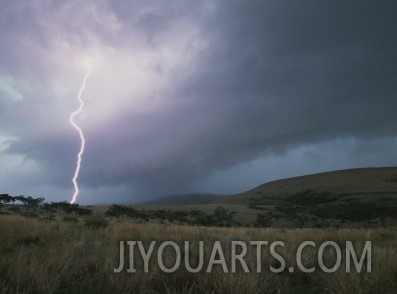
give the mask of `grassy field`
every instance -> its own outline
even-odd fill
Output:
[[[382,229],[312,229],[236,228],[198,227],[153,223],[136,223],[132,221],[112,221],[99,227],[87,226],[81,218],[78,222],[68,222],[57,219],[48,221],[16,215],[5,214],[0,216],[0,293],[7,293],[397,293],[397,232],[394,228]],[[287,271],[276,274],[267,269],[269,264],[277,267],[278,261],[271,257],[268,251],[264,251],[262,258],[264,269],[260,274],[255,272],[255,256],[250,250],[246,259],[251,272],[245,274],[240,266],[236,273],[224,273],[220,265],[216,265],[211,273],[206,273],[204,269],[196,274],[189,273],[182,267],[172,274],[166,274],[159,269],[155,258],[151,258],[148,273],[143,272],[142,262],[138,259],[136,265],[137,273],[122,272],[117,274],[112,271],[119,263],[119,244],[120,240],[138,240],[146,244],[154,240],[158,242],[171,240],[181,245],[186,239],[193,243],[203,240],[206,248],[204,260],[208,260],[214,241],[220,241],[225,251],[225,257],[230,256],[230,242],[236,240],[247,242],[254,240],[283,241],[286,245],[284,250],[279,253],[284,256],[287,266],[295,265],[296,250],[301,242],[311,240],[317,244],[331,240],[340,244],[343,252],[345,241],[350,240],[359,248],[368,240],[372,241],[372,273],[353,271],[347,275],[343,266],[335,273],[327,274],[319,270],[309,274],[298,271],[291,273]],[[316,252],[308,250],[301,259],[308,264],[315,262]],[[335,256],[332,251],[327,251],[326,256],[331,263]],[[192,256],[197,255],[193,249]],[[342,257],[342,265],[346,261]]]
[[[271,182],[241,194],[212,200],[208,196],[204,202],[195,200],[190,203],[188,196],[179,206],[180,196],[171,205],[159,204],[132,207],[119,205],[82,207],[64,202],[46,203],[44,198],[37,198],[0,194],[0,293],[234,293],[397,293],[397,168],[372,168],[332,172]],[[190,241],[192,246],[189,252],[190,260],[197,263],[199,258],[198,245],[200,240],[204,242],[204,268],[197,273],[190,273],[184,266],[184,253],[181,266],[174,273],[166,273],[159,267],[157,255],[160,244],[165,241],[174,241],[182,250],[185,241]],[[146,251],[152,241],[157,241],[149,264],[149,271],[145,274],[143,259],[135,247],[135,262],[136,274],[127,272],[128,264],[119,274],[113,271],[119,266],[120,252],[120,241],[142,241]],[[241,241],[249,246],[250,241],[268,241],[269,245],[263,249],[261,260],[262,272],[256,273],[256,251],[250,247],[245,258],[250,273],[245,273],[242,266],[237,262],[237,272],[230,273],[233,241]],[[359,258],[366,241],[372,241],[372,272],[358,271],[353,268],[351,273],[346,273],[346,241],[352,242]],[[325,273],[319,266],[317,254],[322,242],[333,241],[341,248],[341,265],[335,273]],[[221,264],[216,264],[210,274],[206,272],[214,245],[220,241],[229,271],[225,273]],[[299,245],[306,241],[314,241],[316,248],[306,247],[301,259],[307,268],[316,267],[314,273],[305,273],[299,270],[296,256]],[[285,259],[286,268],[280,273],[274,273],[269,267],[278,268],[281,264],[268,248],[274,241],[282,241],[286,245],[275,251]],[[323,255],[325,264],[330,268],[336,261],[336,251],[327,246]],[[177,256],[170,246],[163,256],[169,268]],[[362,267],[366,269],[369,263],[368,258]],[[129,251],[126,247],[126,258],[128,263]],[[289,273],[289,266],[297,270]]]

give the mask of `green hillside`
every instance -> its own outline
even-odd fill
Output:
[[[397,224],[397,167],[388,168],[368,168],[352,169],[328,172],[274,181],[259,186],[251,190],[235,195],[220,197],[216,195],[201,195],[193,194],[174,197],[166,197],[151,204],[141,205],[136,208],[140,210],[155,210],[182,212],[200,211],[209,215],[219,206],[223,207],[229,212],[235,212],[236,225],[240,226],[281,227],[344,227],[393,226]]]
[[[383,225],[388,222],[394,223],[397,218],[397,168],[369,168],[353,169],[329,172],[274,181],[259,186],[251,190],[225,198],[216,199],[212,204],[216,205],[240,207],[240,218],[242,222],[251,223],[258,219],[258,213],[263,225],[279,223],[300,226],[308,225],[312,226],[356,224],[375,225]]]
[[[352,169],[329,172],[303,176],[279,180],[263,184],[251,190],[225,198],[214,200],[218,203],[256,204],[270,201],[283,201],[288,199],[292,201],[294,197],[297,202],[309,191],[314,199],[314,195],[322,196],[329,195],[346,199],[377,200],[387,197],[397,197],[397,167],[392,168],[370,168]]]

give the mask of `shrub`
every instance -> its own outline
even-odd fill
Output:
[[[217,206],[215,210],[213,216],[214,221],[216,226],[224,226],[229,227],[233,225],[234,221],[234,214],[235,216],[236,212],[227,212],[225,208],[220,206]]]
[[[268,214],[266,214],[260,213],[262,214],[257,214],[256,223],[255,225],[258,227],[270,227],[272,223],[272,215]]]
[[[69,222],[78,223],[78,219],[76,217],[70,216],[66,216],[61,219],[65,222]]]
[[[106,218],[100,215],[94,215],[92,216],[91,216],[85,220],[85,226],[95,229],[103,229],[107,227],[108,226],[108,222]]]
[[[41,221],[45,222],[49,222],[56,221],[56,219],[54,215],[48,215],[44,216],[38,219]]]

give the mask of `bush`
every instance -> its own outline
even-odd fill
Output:
[[[106,218],[100,215],[93,215],[85,220],[85,226],[95,229],[103,229],[107,227],[108,226],[108,222]]]
[[[70,216],[66,216],[61,219],[65,222],[69,222],[78,223],[78,219],[75,217]]]
[[[49,222],[56,221],[56,219],[54,215],[46,215],[48,216],[44,216],[38,219],[41,221],[44,222]]]
[[[232,226],[234,222],[234,214],[235,216],[236,212],[227,212],[227,211],[224,207],[218,206],[215,210],[213,216],[213,218],[215,222],[214,224],[217,226],[228,227]]]
[[[39,216],[39,214],[35,212],[32,212],[28,211],[27,212],[23,212],[19,215],[26,217],[31,218],[38,218]]]
[[[272,223],[272,215],[270,214],[257,214],[256,223],[254,224],[258,227],[270,227]]]

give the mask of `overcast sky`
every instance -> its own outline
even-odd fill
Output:
[[[68,122],[69,115],[79,106],[76,98],[88,64],[93,68],[83,95],[86,106],[76,120],[83,129],[87,140],[79,182],[81,191],[77,203],[141,202],[161,195],[190,192],[237,193],[274,179],[336,169],[371,166],[397,166],[397,1],[326,1],[242,0],[196,1],[107,0],[95,1],[17,0],[0,2],[0,193],[43,196],[50,201],[70,200],[73,188],[71,183],[80,142],[78,134]]]

